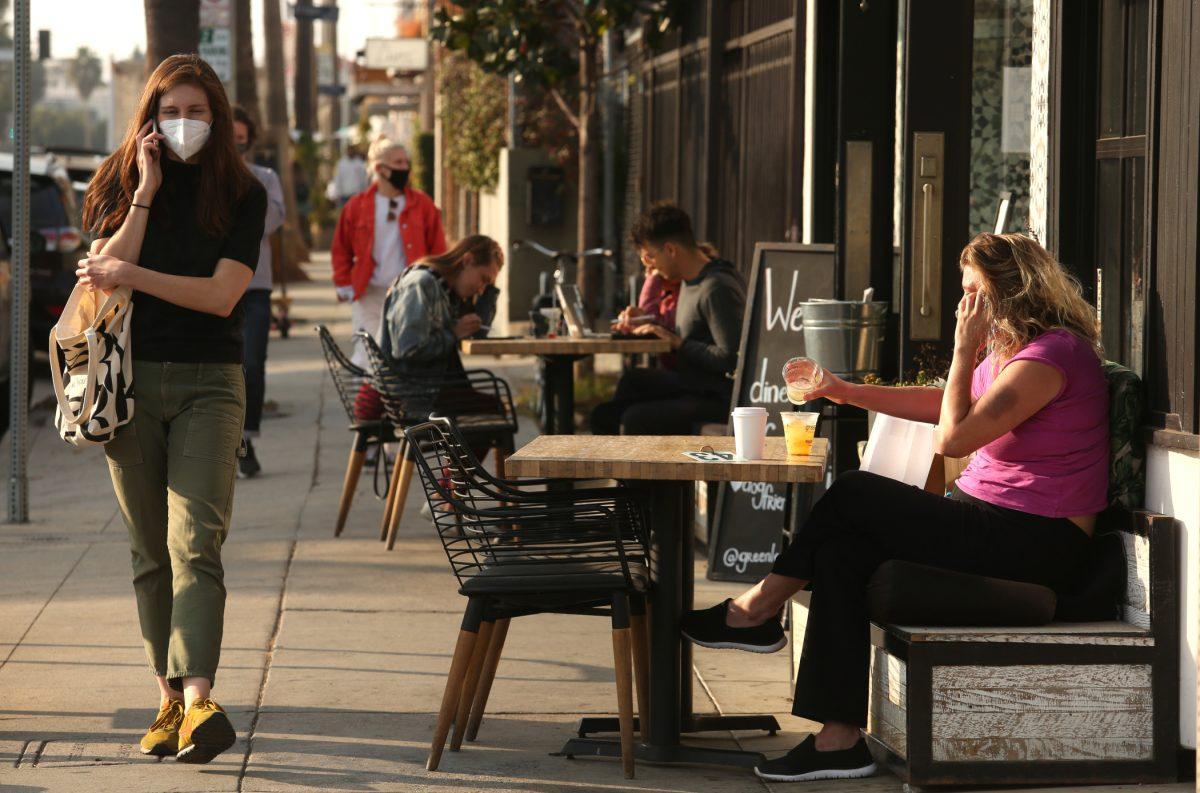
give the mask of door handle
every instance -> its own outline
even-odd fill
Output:
[[[933,187],[931,183],[925,182],[922,186],[923,201],[922,214],[922,259],[921,263],[922,277],[919,313],[921,317],[929,317],[932,312],[929,302],[929,291],[928,287],[930,263],[929,259],[930,241],[930,217],[932,209],[932,201]]]
[[[943,251],[944,171],[944,132],[914,132],[912,136],[909,199],[911,209],[906,262],[908,289],[907,305],[909,338],[913,340],[938,340],[942,338]]]

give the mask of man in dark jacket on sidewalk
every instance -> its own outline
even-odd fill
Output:
[[[637,218],[630,235],[644,262],[667,278],[682,280],[674,330],[653,324],[640,325],[635,333],[669,340],[677,358],[676,370],[630,369],[623,374],[612,400],[597,406],[590,415],[593,434],[660,435],[692,435],[698,423],[727,422],[732,392],[732,374],[736,367],[746,296],[745,282],[731,261],[710,257],[697,243],[689,215],[670,203],[656,204]]]

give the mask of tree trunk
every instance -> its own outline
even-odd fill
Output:
[[[295,126],[298,131],[311,134],[315,129],[315,78],[313,20],[297,13],[295,23],[295,70],[293,92]],[[297,0],[297,10],[314,6],[311,0]]]
[[[299,232],[292,171],[292,161],[290,144],[280,7],[278,0],[267,0],[263,5],[263,22],[266,71],[267,75],[266,128],[264,143],[273,149],[286,205],[286,217],[284,229],[284,249],[280,268],[289,281],[308,280],[299,263],[309,260],[307,249]]]
[[[236,48],[236,56],[237,72],[235,77],[236,95],[239,103],[261,129],[262,125],[262,116],[258,96],[257,73],[254,55],[252,27],[251,0],[236,0],[236,33],[237,37]]]
[[[197,52],[199,43],[199,0],[144,0],[147,45],[146,60],[146,72],[148,76],[166,58],[174,54]]]

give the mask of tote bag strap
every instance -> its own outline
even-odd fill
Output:
[[[97,350],[95,331],[89,328],[85,332],[85,337],[88,347],[88,355],[87,378],[82,405],[78,413],[74,413],[66,397],[62,374],[58,361],[58,346],[53,329],[51,332],[49,342],[49,352],[52,364],[51,369],[52,382],[60,413],[67,424],[73,426],[80,424],[93,408],[96,377],[95,361]]]

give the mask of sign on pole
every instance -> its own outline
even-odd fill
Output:
[[[368,38],[365,45],[364,66],[371,69],[393,69],[399,72],[422,72],[428,68],[429,58],[429,46],[424,38]]]
[[[236,14],[233,0],[200,0],[200,20],[199,55],[211,65],[225,86],[227,94],[231,102],[236,102]]]

